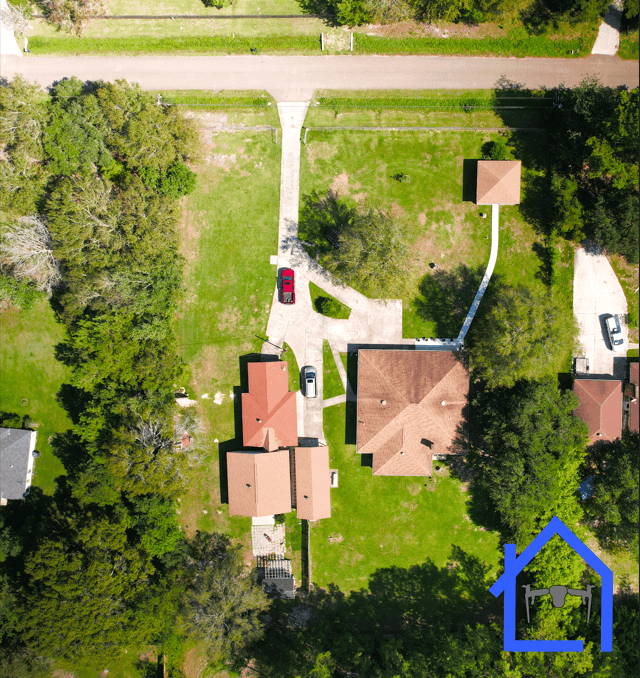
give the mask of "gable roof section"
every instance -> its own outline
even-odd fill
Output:
[[[502,205],[512,205],[520,203],[521,161],[486,161],[478,161],[477,174],[477,181],[476,204],[481,205],[497,204]]]
[[[635,402],[630,402],[629,409],[630,418],[629,421],[629,427],[631,431],[639,432],[639,405],[638,398],[636,395]],[[630,382],[636,385],[636,394],[640,391],[639,378],[639,362],[631,362],[629,368]]]
[[[331,517],[329,456],[327,447],[297,447],[295,450],[296,502],[298,520],[317,520]]]
[[[296,393],[288,391],[288,380],[287,363],[283,361],[248,363],[249,392],[242,395],[243,445],[249,447],[263,447],[269,451],[276,450],[280,447],[294,446],[298,444],[297,430]]]
[[[0,428],[0,500],[13,500],[22,499],[26,489],[30,454],[35,447],[36,431],[8,428]]]
[[[281,450],[273,452],[231,452],[227,454],[227,470],[229,509],[229,515],[239,515],[257,517],[291,512],[291,500],[289,458],[289,450]]]
[[[468,372],[449,351],[360,350],[358,364],[358,381],[357,452],[363,454],[373,454],[373,475],[430,476],[433,454],[447,454],[463,420],[463,411],[466,406],[469,386]]]
[[[621,436],[622,422],[622,382],[614,380],[575,379],[574,384],[574,391],[580,402],[579,406],[574,410],[574,415],[579,417],[585,421],[588,427],[590,444],[600,440],[613,440]]]

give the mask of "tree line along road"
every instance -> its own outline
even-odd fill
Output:
[[[264,89],[278,101],[309,101],[316,89],[492,89],[500,81],[530,89],[553,88],[562,84],[567,87],[577,86],[586,76],[597,75],[603,85],[614,87],[624,85],[631,89],[639,85],[638,64],[633,61],[623,61],[616,57],[596,55],[581,59],[415,56],[283,56],[248,55],[244,56],[102,56],[30,57],[2,56],[1,76],[10,80],[18,73],[46,88],[61,78],[75,76],[83,80],[114,80],[122,78],[139,84],[145,89],[164,90],[187,89]]]

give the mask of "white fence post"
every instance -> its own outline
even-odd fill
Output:
[[[321,35],[321,50],[324,51],[324,37],[322,32]]]
[[[350,51],[353,52],[354,38],[353,32],[352,34],[351,32],[350,41]]]

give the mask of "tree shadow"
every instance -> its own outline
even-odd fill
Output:
[[[334,28],[341,26],[333,12],[335,4],[330,0],[298,0],[298,5],[304,13],[321,19],[326,25]]]
[[[519,206],[520,211],[527,223],[531,224],[535,232],[539,235],[549,235],[552,229],[552,216],[551,211],[549,179],[544,175],[537,175],[525,174],[522,178],[522,200]]]
[[[92,396],[87,392],[70,384],[62,384],[56,395],[56,401],[67,413],[73,424],[76,425],[80,423],[81,417],[87,406],[91,403]]]
[[[414,300],[414,306],[422,320],[435,322],[438,337],[446,337],[453,338],[457,337],[477,292],[486,268],[481,266],[474,270],[461,263],[457,268],[450,271],[439,269],[424,276],[419,285],[419,291],[421,296]]]
[[[370,671],[375,665],[384,666],[386,659],[385,646],[404,645],[404,651],[411,653],[418,638],[406,635],[415,633],[427,640],[436,629],[435,635],[451,633],[467,625],[486,623],[501,610],[501,601],[490,594],[489,566],[457,545],[453,545],[445,566],[439,567],[430,559],[410,567],[393,566],[378,569],[370,577],[367,587],[347,594],[334,583],[314,589],[305,601],[313,610],[308,616],[312,621],[304,628],[291,624],[291,606],[273,605],[269,614],[270,620],[263,639],[246,650],[246,656],[255,657],[255,669],[259,675],[289,678],[300,675],[310,675],[318,654],[329,651],[344,672],[362,670],[361,657],[367,657]],[[298,651],[300,640],[309,651],[302,654]],[[244,660],[239,656],[237,667]]]
[[[304,243],[308,243],[307,247],[313,247],[313,254],[322,257],[334,249],[342,233],[352,224],[357,212],[356,208],[341,199],[335,190],[329,189],[323,194],[317,190],[302,197],[299,215],[298,229],[300,240]]]

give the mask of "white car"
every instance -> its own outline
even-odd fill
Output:
[[[624,341],[619,321],[618,316],[609,315],[605,320],[605,324],[610,344],[611,350],[616,351],[622,351],[624,348]]]
[[[303,378],[305,389],[305,396],[308,398],[315,398],[317,394],[316,383],[317,373],[315,368],[311,366],[308,366],[303,369]]]

